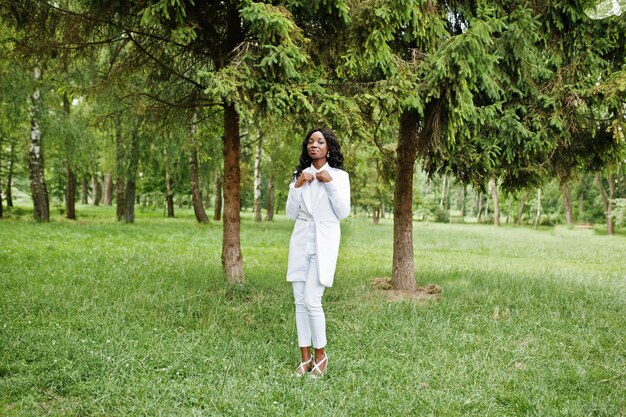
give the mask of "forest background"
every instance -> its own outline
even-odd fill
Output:
[[[118,219],[133,223],[135,205],[163,208],[167,217],[175,216],[175,207],[192,206],[198,222],[223,219],[222,265],[228,282],[244,283],[239,231],[241,210],[252,209],[260,222],[262,206],[266,208],[265,221],[282,209],[304,133],[312,126],[329,125],[338,133],[352,180],[353,214],[394,218],[393,286],[398,289],[414,289],[412,229],[413,220],[551,225],[559,223],[589,227],[604,222],[609,235],[624,225],[625,178],[624,103],[626,80],[624,69],[625,22],[621,2],[567,1],[549,2],[368,2],[350,1],[282,2],[88,1],[37,2],[7,1],[0,7],[1,37],[0,179],[4,217],[12,217],[15,197],[31,197],[35,220],[49,221],[50,205],[69,219],[80,217],[74,202],[115,205]]]

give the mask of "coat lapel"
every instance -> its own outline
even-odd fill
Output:
[[[313,205],[312,198],[312,193],[311,186],[308,182],[302,186],[304,187],[302,193],[304,203],[307,209],[308,213],[313,214],[312,209]],[[307,168],[303,171],[308,172],[312,172],[311,168]]]

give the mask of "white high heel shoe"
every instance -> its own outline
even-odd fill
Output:
[[[310,371],[310,367],[309,369],[306,369],[305,366],[309,365],[313,360],[313,356],[311,355],[309,359],[309,360],[300,363],[300,364],[296,370],[296,376],[301,377],[309,371]]]
[[[311,377],[316,378],[324,376],[324,375],[327,371],[328,364],[326,367],[323,372],[320,368],[320,364],[321,366],[323,363],[328,361],[328,357],[326,353],[324,357],[320,362],[314,362],[314,366],[311,370]]]

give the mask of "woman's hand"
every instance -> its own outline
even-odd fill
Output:
[[[318,172],[316,175],[317,180],[327,183],[333,180],[333,179],[330,175],[327,170],[325,170]]]
[[[298,178],[294,186],[296,188],[300,188],[305,182],[309,183],[313,181],[314,179],[314,175],[308,172],[302,172]]]

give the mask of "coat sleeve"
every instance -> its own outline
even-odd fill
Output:
[[[333,211],[339,219],[347,218],[350,213],[351,208],[350,203],[350,187],[349,176],[345,171],[340,171],[342,175],[339,175],[331,181],[325,184],[330,200]]]
[[[295,182],[292,182],[289,186],[289,191],[287,200],[286,205],[286,214],[288,218],[292,220],[296,220],[299,213],[302,202],[302,187],[298,188],[295,188]]]

